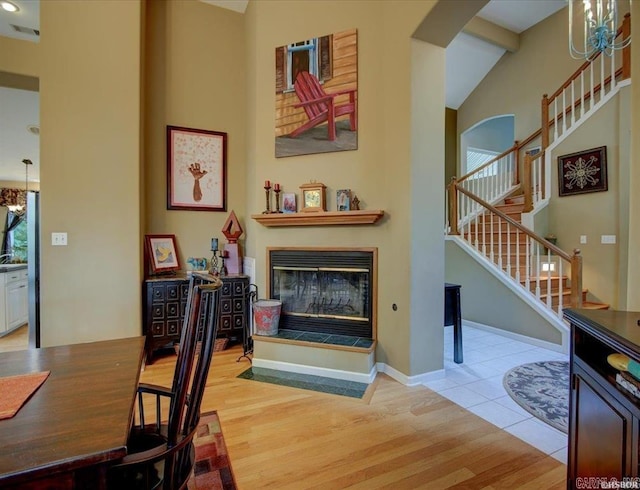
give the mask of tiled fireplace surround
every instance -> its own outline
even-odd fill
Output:
[[[376,302],[377,285],[376,281],[377,249],[269,248],[268,253],[269,262],[268,293],[270,298],[280,299],[283,303],[279,329],[279,337],[294,340],[299,340],[365,348],[370,347],[375,338]]]

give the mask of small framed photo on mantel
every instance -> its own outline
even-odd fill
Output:
[[[296,193],[282,193],[282,213],[297,213]]]
[[[336,207],[337,211],[350,211],[351,195],[351,189],[342,189],[337,191]]]

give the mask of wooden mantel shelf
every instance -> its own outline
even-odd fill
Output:
[[[266,227],[299,226],[350,225],[373,224],[382,218],[384,214],[384,210],[358,210],[356,211],[314,212],[286,213],[258,214],[251,215],[251,218]]]

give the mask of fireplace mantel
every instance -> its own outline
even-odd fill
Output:
[[[355,211],[315,212],[285,213],[255,214],[250,217],[266,227],[300,226],[351,225],[374,224],[384,216],[384,210],[359,210]]]

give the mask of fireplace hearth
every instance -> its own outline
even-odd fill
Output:
[[[268,250],[269,264],[269,297],[282,301],[282,312],[280,320],[280,328],[285,329],[334,335],[342,335],[375,339],[375,310],[377,283],[376,279],[377,249],[332,249],[272,248]]]

